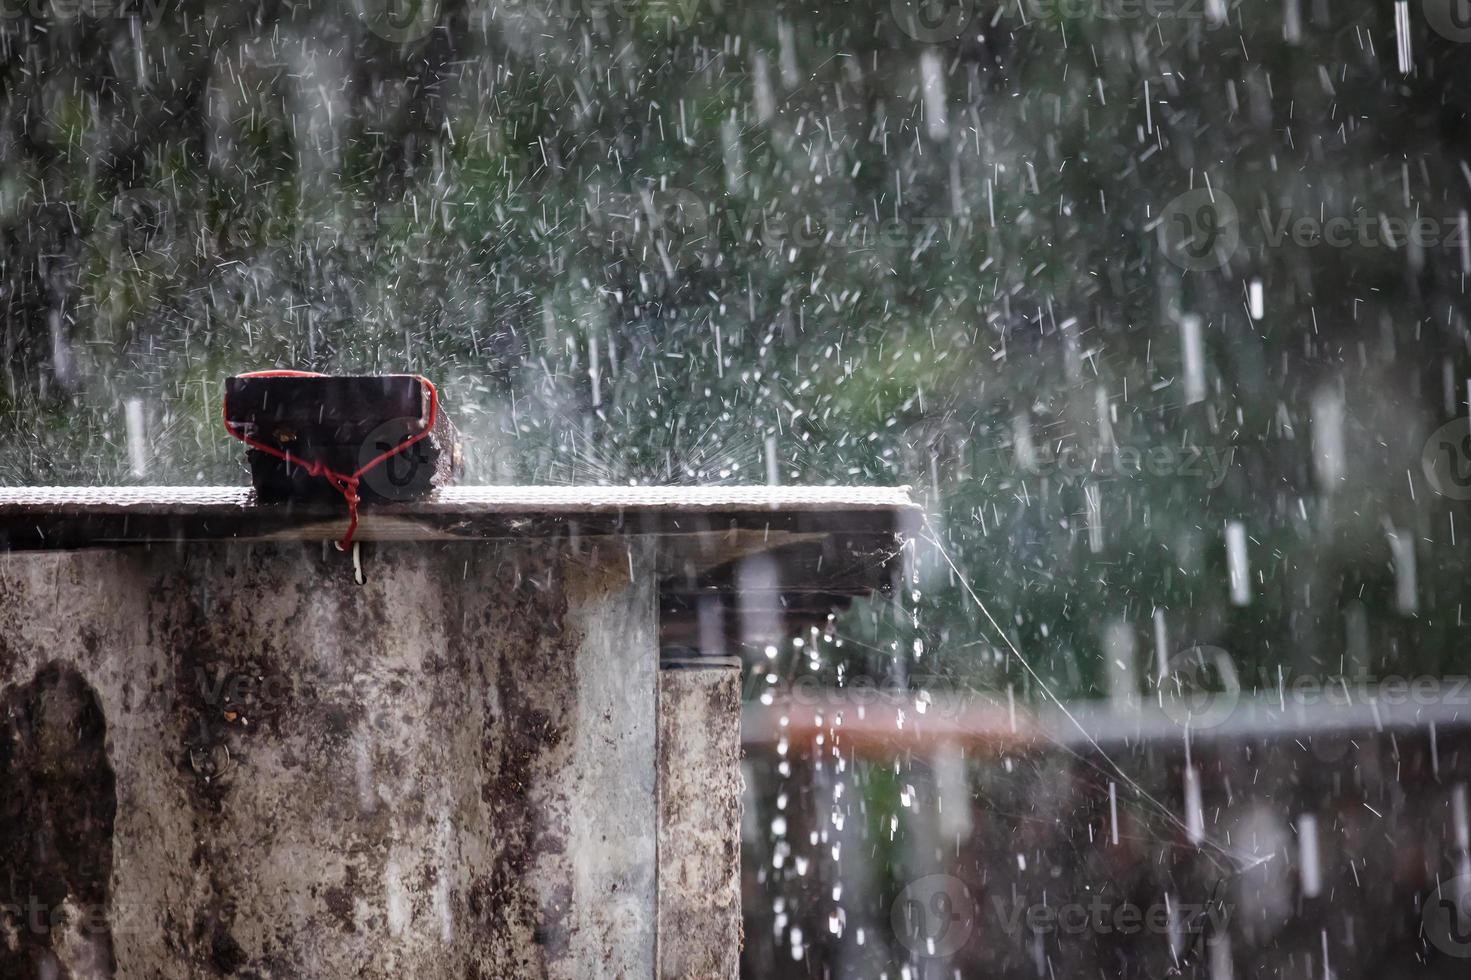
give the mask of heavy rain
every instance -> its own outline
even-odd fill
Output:
[[[609,976],[1054,980],[1451,978],[1471,970],[1471,554],[1471,5],[1458,0],[0,0],[0,979]],[[277,412],[305,378],[245,377],[257,371],[420,378],[406,431],[344,394]],[[680,684],[719,666],[740,703],[674,737]],[[696,866],[695,854],[730,848],[730,872],[686,920],[663,882]],[[678,781],[726,770],[736,799],[717,815],[709,797]],[[611,578],[645,590],[621,613]],[[388,474],[426,463],[411,493]],[[342,449],[341,465],[300,447]]]

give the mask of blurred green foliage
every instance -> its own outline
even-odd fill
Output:
[[[411,369],[435,376],[471,446],[471,480],[485,482],[765,482],[912,483],[928,505],[933,532],[1020,647],[1063,694],[1106,689],[1102,634],[1115,621],[1134,628],[1142,662],[1154,657],[1152,616],[1164,611],[1168,650],[1205,642],[1228,648],[1248,672],[1343,670],[1353,622],[1367,622],[1368,668],[1449,670],[1458,663],[1467,563],[1451,529],[1467,509],[1427,487],[1419,462],[1427,434],[1465,409],[1468,358],[1463,245],[1359,242],[1347,248],[1272,243],[1281,215],[1433,216],[1452,225],[1466,209],[1471,58],[1415,18],[1413,72],[1399,72],[1390,5],[1306,3],[1300,38],[1286,39],[1282,4],[1247,0],[1216,24],[1203,13],[1155,18],[960,2],[956,36],[914,38],[902,3],[622,3],[570,0],[438,4],[424,37],[395,42],[350,4],[186,1],[154,9],[123,4],[69,17],[45,4],[0,22],[0,343],[0,479],[8,483],[243,482],[239,450],[215,422],[223,376],[271,366],[366,372]],[[930,541],[919,542],[912,595],[861,609],[844,625],[855,641],[821,668],[938,674],[962,683],[1028,686]],[[1242,242],[1220,267],[1186,272],[1162,254],[1159,226],[1177,195],[1206,186],[1235,202]],[[1250,535],[1251,603],[1231,605],[1222,528],[1240,519]],[[1388,534],[1412,537],[1419,570],[1415,609],[1398,604]],[[1181,319],[1202,318],[1204,398],[1186,399]],[[1343,478],[1325,481],[1313,430],[1342,407]],[[131,473],[122,403],[145,403],[147,473]],[[1175,453],[1166,473],[1117,473],[1115,447]],[[1045,457],[1075,453],[1081,472],[1027,464],[1026,439]],[[1219,483],[1186,466],[1200,452],[1229,456]],[[1251,282],[1261,283],[1262,316],[1248,310]]]

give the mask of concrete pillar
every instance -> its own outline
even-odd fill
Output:
[[[682,838],[659,833],[660,807],[684,792],[681,775],[656,780],[660,705],[672,710],[666,768],[680,770],[706,750],[734,771],[735,703],[724,681],[696,693],[682,677],[659,682],[656,580],[648,538],[605,538],[595,547],[405,542],[363,546],[365,585],[354,582],[350,559],[318,543],[221,544],[0,554],[0,913],[0,977],[277,978],[651,977],[655,974],[659,855],[684,867]],[[697,693],[720,735],[697,741],[680,721]],[[738,819],[722,827],[692,819],[702,845],[735,848]]]
[[[736,977],[739,957],[739,670],[719,656],[734,642],[780,642],[893,579],[898,532],[918,515],[903,488],[695,488],[445,487],[422,500],[364,508],[353,556],[332,549],[346,529],[341,509],[325,504],[264,505],[240,487],[0,488],[0,977],[169,979]]]
[[[664,978],[734,978],[738,975],[741,944],[739,826],[741,817],[740,736],[740,659],[710,658],[668,662],[659,675],[659,892],[658,901],[659,977]],[[698,767],[679,764],[688,755],[705,760]]]

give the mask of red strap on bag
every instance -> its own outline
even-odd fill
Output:
[[[382,463],[429,436],[437,419],[437,389],[428,379],[416,375],[429,397],[428,415],[423,430],[394,447],[378,455],[350,474],[344,474],[327,467],[319,460],[306,460],[250,437],[234,427],[228,418],[228,405],[224,405],[224,425],[227,432],[251,448],[268,454],[300,468],[310,476],[324,478],[343,495],[348,507],[349,523],[344,537],[338,544],[339,550],[345,550],[350,546],[358,524],[358,486],[363,475]],[[239,375],[248,378],[277,377],[294,377],[298,378],[323,377],[320,373],[288,370],[266,370]]]

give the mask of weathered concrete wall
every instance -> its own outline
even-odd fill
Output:
[[[90,978],[433,978],[652,976],[655,970],[656,736],[656,599],[651,547],[620,540],[595,558],[537,546],[396,543],[364,546],[366,585],[354,584],[349,559],[315,543],[0,554],[0,938],[0,975]]]
[[[661,670],[659,688],[659,977],[664,978],[734,978],[738,974],[741,940],[739,835],[741,798],[740,755],[740,670],[737,666],[685,667]],[[700,765],[680,764],[683,759],[700,759]]]

